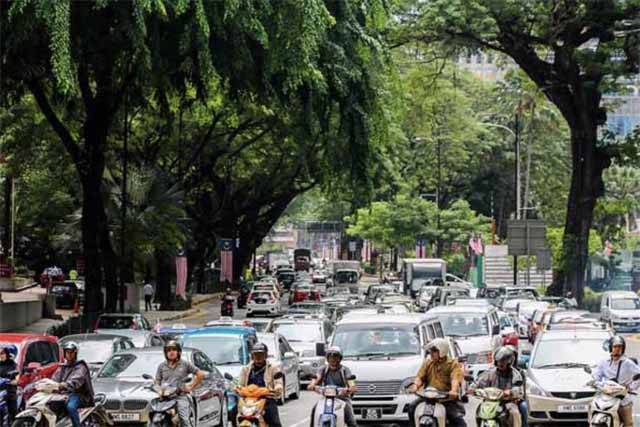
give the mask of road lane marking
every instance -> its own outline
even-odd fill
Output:
[[[308,417],[299,422],[290,426],[291,427],[295,427],[303,425],[309,423],[310,419],[310,417]]]

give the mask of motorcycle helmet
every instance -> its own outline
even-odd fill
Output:
[[[65,352],[70,351],[75,352],[77,353],[79,348],[78,344],[74,341],[68,341],[64,343],[62,347],[64,353]]]
[[[494,366],[500,361],[506,361],[510,367],[514,365],[515,359],[515,355],[512,349],[507,346],[501,346],[495,351],[494,356]]]
[[[181,345],[176,341],[174,340],[170,340],[166,342],[164,346],[164,350],[165,358],[167,357],[167,352],[171,349],[176,349],[178,354],[178,359],[180,359],[182,351]]]
[[[8,344],[3,347],[0,351],[5,353],[6,354],[8,358],[15,358],[18,352],[18,350],[16,346],[12,344]]]
[[[267,345],[261,342],[259,342],[255,344],[251,350],[251,354],[260,353],[264,353],[266,358],[268,355],[268,349]]]
[[[434,349],[438,351],[441,357],[447,357],[449,353],[449,344],[447,340],[443,338],[436,338],[427,344],[426,349],[429,352]]]
[[[337,357],[341,361],[343,357],[343,355],[340,347],[336,346],[332,346],[327,349],[326,353],[326,357],[327,359],[331,356],[333,355]]]
[[[613,346],[618,345],[622,346],[622,352],[623,356],[626,350],[626,342],[623,337],[618,335],[613,335],[615,336],[610,337],[607,344],[608,351],[611,352],[613,348]]]

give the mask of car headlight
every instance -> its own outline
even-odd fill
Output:
[[[407,389],[410,385],[414,383],[415,377],[409,377],[404,379],[401,383],[399,391],[400,394],[409,394],[411,393],[407,391]]]
[[[527,390],[528,394],[532,395],[541,396],[548,396],[548,394],[538,385],[529,378],[528,377],[527,386]]]

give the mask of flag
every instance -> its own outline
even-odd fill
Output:
[[[334,259],[338,259],[340,258],[339,249],[340,249],[338,243],[336,239],[334,239],[333,242],[333,251],[332,258]]]
[[[234,243],[233,239],[220,239],[219,243],[220,253],[220,282],[228,281],[229,283],[233,283],[233,251]]]
[[[469,247],[474,251],[475,255],[482,255],[483,253],[483,247],[481,239],[481,237],[471,237],[469,241]]]
[[[176,267],[176,295],[181,296],[186,300],[186,292],[187,270],[187,259],[185,255],[175,257]]]
[[[362,244],[361,253],[361,258],[363,262],[369,262],[369,243],[367,239],[364,239]]]
[[[426,243],[425,239],[420,238],[416,238],[416,258],[426,258],[427,255],[426,250]]]

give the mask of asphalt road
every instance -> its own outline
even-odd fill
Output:
[[[303,391],[299,399],[294,401],[288,401],[284,406],[280,407],[280,415],[283,427],[297,427],[308,426],[310,421],[309,418],[313,405],[319,400],[319,395],[307,391]],[[199,313],[175,322],[195,327],[204,325],[207,321],[219,318],[220,312],[220,305],[219,301],[201,304]],[[475,426],[475,413],[478,401],[472,397],[466,407],[466,420],[468,426]],[[640,358],[640,335],[637,340],[634,336],[627,336],[628,350],[628,355],[635,356]],[[634,405],[634,427],[640,427],[640,399],[638,399]],[[234,318],[240,319],[245,318],[245,310],[236,310],[234,312]],[[381,427],[388,427],[393,426],[393,424],[375,424]]]

